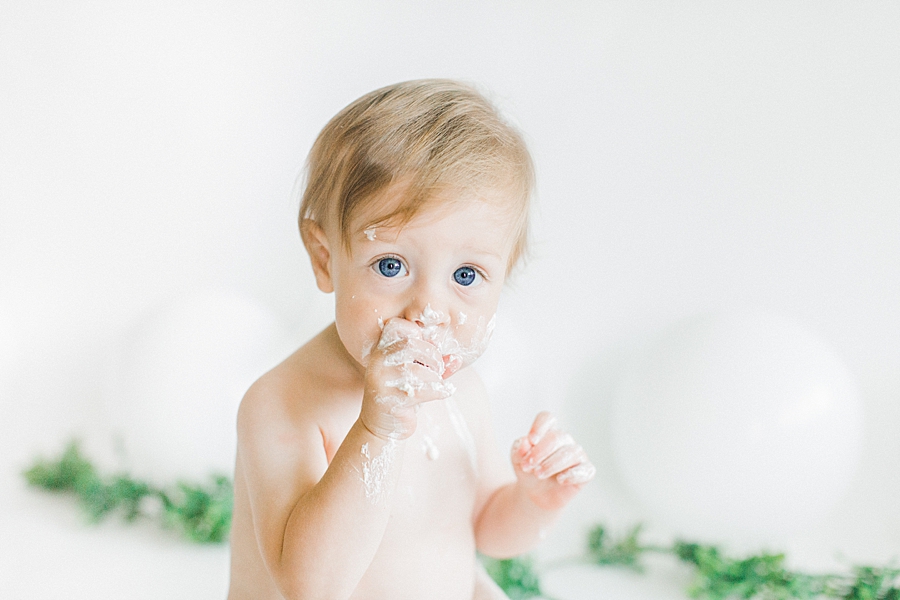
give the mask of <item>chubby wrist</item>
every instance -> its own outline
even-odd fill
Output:
[[[399,443],[404,442],[411,436],[415,429],[414,428],[407,433],[397,428],[390,429],[383,427],[373,427],[366,423],[364,418],[360,416],[353,426],[369,438],[373,438],[372,441],[377,441],[383,443]]]
[[[562,511],[562,507],[551,504],[545,501],[542,495],[535,493],[534,489],[521,479],[513,483],[515,499],[517,503],[524,510],[541,518],[552,518]]]

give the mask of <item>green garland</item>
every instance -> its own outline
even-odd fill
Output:
[[[23,474],[30,485],[47,490],[74,494],[93,522],[97,522],[110,513],[121,512],[127,522],[131,522],[141,517],[151,518],[157,516],[166,527],[178,530],[189,540],[201,543],[221,543],[227,540],[230,528],[233,503],[232,482],[226,476],[216,476],[210,485],[205,486],[180,483],[172,490],[163,489],[123,474],[102,478],[94,466],[82,456],[77,442],[71,442],[59,459],[52,461],[39,460]],[[152,511],[154,503],[158,510]]]
[[[807,574],[786,570],[784,554],[762,554],[741,558],[728,557],[716,546],[677,541],[670,546],[645,545],[640,542],[640,525],[618,539],[611,537],[601,524],[589,531],[585,555],[547,565],[540,570],[547,571],[563,565],[582,564],[625,567],[639,572],[643,570],[640,557],[649,554],[669,555],[694,568],[693,579],[686,592],[689,597],[702,600],[750,599],[767,600],[812,600],[826,598],[849,600],[900,600],[900,569],[892,567],[852,567],[852,574]],[[509,596],[514,600],[548,597],[541,592],[539,571],[528,557],[497,561],[489,571],[501,587],[512,592]]]
[[[636,526],[619,538],[613,538],[601,524],[589,531],[585,555],[539,567],[530,556],[501,560],[480,557],[488,573],[512,600],[549,597],[542,591],[539,573],[566,565],[578,564],[625,567],[640,572],[643,568],[640,557],[649,554],[668,555],[692,567],[695,575],[686,592],[689,597],[701,600],[753,599],[762,600],[813,600],[823,598],[847,600],[900,600],[900,569],[892,567],[853,567],[850,574],[805,574],[785,569],[785,555],[767,553],[741,558],[728,557],[716,546],[679,541],[667,546],[646,545],[640,541],[641,526]],[[233,505],[232,484],[226,476],[215,476],[211,485],[203,486],[181,483],[173,490],[165,490],[122,474],[102,478],[93,465],[82,456],[77,443],[72,442],[57,461],[38,460],[24,475],[30,484],[46,490],[73,493],[94,522],[111,513],[119,511],[127,521],[159,514],[164,526],[178,530],[191,541],[203,543],[222,543],[228,539]],[[162,508],[154,513],[147,510],[150,501]]]

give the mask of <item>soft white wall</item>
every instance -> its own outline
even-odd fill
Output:
[[[2,448],[18,464],[103,417],[98,400],[105,352],[141,314],[156,303],[205,286],[236,289],[271,307],[304,339],[328,322],[329,299],[316,292],[295,230],[294,180],[316,133],[334,112],[366,91],[399,80],[430,76],[459,77],[484,85],[524,129],[539,168],[534,257],[505,298],[496,342],[482,367],[503,418],[501,437],[509,439],[543,406],[563,407],[570,397],[587,404],[585,385],[572,387],[573,377],[624,341],[699,310],[738,303],[782,313],[826,337],[859,379],[870,415],[889,414],[900,395],[900,5],[888,2],[762,3],[406,2],[217,2],[71,3],[3,1],[0,8],[0,323],[7,362],[0,377]]]

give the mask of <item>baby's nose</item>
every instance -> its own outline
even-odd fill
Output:
[[[444,311],[434,309],[428,302],[418,315],[414,315],[414,322],[421,327],[428,328],[449,324],[449,314]]]

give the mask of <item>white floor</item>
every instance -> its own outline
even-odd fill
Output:
[[[150,524],[122,525],[113,519],[98,526],[88,525],[71,499],[29,490],[14,485],[8,487],[2,498],[0,516],[0,598],[28,600],[127,598],[137,600],[157,600],[162,598],[223,599],[227,591],[229,554],[226,546],[200,546],[187,544],[168,532],[161,532]]]
[[[219,600],[225,598],[228,582],[228,547],[191,545],[149,522],[127,525],[114,518],[99,525],[88,525],[72,499],[27,489],[20,472],[34,453],[26,441],[32,437],[22,430],[8,430],[0,445],[0,599],[20,600],[141,599],[180,598]],[[880,403],[882,413],[872,414],[862,462],[852,492],[827,520],[767,550],[785,551],[791,568],[807,571],[846,571],[852,564],[896,565],[900,559],[900,478],[896,474],[900,460],[900,403]],[[690,578],[690,570],[663,556],[649,563],[644,575],[613,568],[576,567],[562,568],[543,574],[544,591],[558,600],[614,599],[619,600],[671,600],[687,598],[682,592]],[[619,519],[619,527],[631,518],[617,505],[604,498],[603,489],[609,489],[602,476],[579,496],[537,554],[543,561],[579,552],[587,527],[601,518]],[[664,532],[650,528],[653,541],[665,540]]]
[[[160,531],[151,523],[124,525],[113,519],[100,525],[87,525],[71,499],[33,491],[9,479],[16,473],[5,472],[0,506],[0,598],[25,600],[131,599],[190,598],[194,600],[219,600],[225,597],[228,581],[228,549],[224,546],[199,546],[183,542],[169,532]],[[615,599],[620,600],[674,600],[687,598],[683,593],[691,571],[662,556],[648,562],[648,570],[642,574],[613,568],[567,567],[548,572],[543,578],[544,591],[561,600]],[[852,528],[853,514],[835,518],[833,525],[802,536],[785,548],[803,569],[830,568],[843,562],[879,561],[883,564],[900,555],[900,531],[896,526],[877,529],[878,519],[856,517],[861,526]]]

